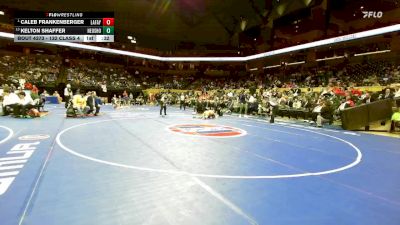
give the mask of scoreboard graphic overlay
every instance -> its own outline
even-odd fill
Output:
[[[14,41],[17,42],[114,42],[114,12],[45,12],[23,11],[18,11],[15,16],[14,23]]]

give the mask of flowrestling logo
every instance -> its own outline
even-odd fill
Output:
[[[175,125],[168,127],[169,131],[178,133],[180,134],[196,136],[209,137],[239,137],[247,134],[247,132],[241,129],[233,127],[221,125],[211,124],[181,124],[179,125]]]
[[[363,14],[363,18],[382,18],[383,14],[383,12],[381,11],[362,11]]]

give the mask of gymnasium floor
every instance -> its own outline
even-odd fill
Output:
[[[272,124],[252,118],[239,118],[235,116],[226,116],[213,120],[194,119],[190,110],[183,112],[176,108],[169,108],[167,117],[160,117],[156,107],[136,107],[128,109],[114,110],[108,106],[102,108],[102,116],[76,119],[65,118],[63,106],[48,105],[50,113],[47,117],[35,119],[17,119],[0,116],[0,225],[24,224],[29,225],[151,225],[155,224],[188,225],[228,224],[293,225],[400,225],[400,139],[333,129],[323,129],[283,122]]]

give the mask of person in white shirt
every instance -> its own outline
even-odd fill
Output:
[[[4,92],[3,106],[8,106],[16,104],[19,102],[19,98],[18,97],[15,93],[11,92],[12,93],[5,91]]]
[[[67,84],[66,88],[64,90],[65,107],[66,109],[68,106],[69,102],[73,95],[72,88],[71,90],[71,85],[69,84]]]
[[[15,106],[16,108],[19,102],[20,101],[18,97],[15,93],[9,91],[11,90],[8,89],[4,89],[3,94],[3,115],[6,116],[10,114],[12,112],[14,112]]]
[[[57,91],[56,90],[53,94],[54,97],[57,97],[58,103],[59,104],[62,102],[62,98],[61,97]]]
[[[30,105],[34,105],[34,102],[32,98],[28,93],[28,95],[24,92],[22,91],[18,93],[18,97],[21,99],[20,103],[25,106]]]
[[[45,98],[46,97],[50,96],[46,90],[44,90],[42,94]]]
[[[102,97],[108,96],[107,95],[107,85],[105,81],[103,81],[103,83],[99,86],[101,86],[102,94],[101,98]]]
[[[253,95],[250,95],[249,101],[248,102],[252,104],[255,103],[256,99]]]
[[[400,86],[397,86],[396,89],[396,91],[394,95],[394,98],[399,98],[400,96]]]
[[[36,106],[33,100],[29,94],[27,95],[25,92],[21,91],[18,93],[19,101],[18,107],[19,111],[18,114],[15,116],[19,115],[26,116],[28,111]]]
[[[296,109],[300,109],[302,107],[302,103],[301,100],[297,99],[296,99],[293,104],[293,108]]]

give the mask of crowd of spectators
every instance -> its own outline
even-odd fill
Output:
[[[156,72],[141,71],[142,65],[133,66],[131,65],[127,68],[121,65],[103,64],[100,65],[92,62],[86,63],[78,61],[74,62],[66,69],[67,73],[67,82],[73,85],[73,86],[87,89],[92,88],[96,88],[104,86],[108,89],[115,90],[124,90],[156,88],[175,89],[184,89],[194,79],[193,76],[180,76],[160,73],[160,71],[164,71],[158,68],[163,68],[164,64],[160,65],[150,66],[150,63],[147,68],[152,68],[159,71]],[[173,66],[170,68],[164,68],[167,70],[172,68]]]
[[[400,85],[393,85],[385,87],[381,92],[375,92],[363,91],[353,87],[345,88],[337,86],[332,81],[331,85],[318,91],[309,91],[303,92],[298,88],[292,88],[282,92],[277,87],[273,87],[257,89],[254,87],[247,89],[226,90],[220,89],[198,92],[190,91],[182,93],[176,93],[170,92],[164,93],[167,97],[169,104],[174,104],[185,105],[191,107],[198,113],[202,113],[207,110],[212,110],[221,115],[225,113],[239,113],[240,116],[257,115],[275,115],[288,116],[281,113],[291,111],[297,112],[296,117],[302,117],[321,126],[324,121],[332,123],[335,120],[340,118],[341,111],[347,108],[372,102],[385,99],[400,99]],[[154,95],[150,95],[148,101],[157,104],[163,93]]]
[[[344,88],[352,86],[385,86],[393,83],[400,82],[400,66],[396,66],[386,61],[378,61],[374,62],[368,62],[360,64],[349,64],[342,67],[338,66],[315,68],[289,67],[282,67],[265,71],[264,75],[254,75],[250,73],[244,76],[234,77],[230,76],[226,77],[204,77],[196,79],[188,88],[197,90],[232,89],[249,88],[254,85],[260,88],[274,87],[283,88],[306,88],[325,87],[335,85]]]
[[[40,109],[43,108],[45,97],[46,91],[39,95],[39,91],[35,85],[32,85],[29,90],[25,90],[21,87],[17,88],[14,86],[3,85],[1,91],[2,89],[2,93],[0,96],[0,115],[6,116],[11,114],[15,117],[36,117],[40,116]]]
[[[0,82],[3,83],[15,84],[16,85],[23,81],[24,82],[34,83],[39,85],[47,83],[48,84],[55,84],[60,73],[61,61],[60,59],[53,57],[48,57],[40,56],[42,57],[32,56],[22,56],[4,55],[0,57]]]
[[[76,62],[71,64],[67,70],[67,82],[71,83],[75,87],[90,88],[105,85],[109,88],[122,88],[120,89],[135,87],[138,83],[133,75],[127,72],[123,67],[119,66],[111,66],[107,64],[103,65],[99,64],[89,63]]]
[[[75,60],[64,66],[59,58],[47,56],[19,56],[5,55],[0,58],[0,84],[11,84],[17,87],[22,87],[22,84],[34,84],[38,86],[51,83],[55,84],[60,76],[65,75],[65,82],[69,83],[75,89],[94,90],[103,89],[126,90],[130,92],[134,89],[173,89],[190,90],[183,94],[172,92],[167,93],[168,101],[172,104],[182,104],[193,107],[198,111],[211,108],[223,113],[237,112],[244,115],[271,113],[272,109],[291,110],[301,110],[311,113],[329,107],[329,116],[330,120],[338,116],[344,108],[370,102],[381,99],[400,97],[399,86],[389,86],[400,81],[400,67],[387,61],[378,61],[320,67],[292,66],[283,65],[279,67],[265,70],[261,73],[241,72],[236,71],[237,76],[208,76],[196,74],[188,75],[179,75],[163,74],[161,69],[157,73],[143,72],[138,69],[111,64],[90,62],[82,60]],[[364,92],[355,88],[361,86],[386,86],[381,93]],[[140,102],[151,102],[156,103],[159,98],[159,95],[140,95]],[[202,68],[206,71],[216,71],[224,69],[220,67]],[[322,91],[316,92],[312,90],[317,87],[323,88]],[[308,88],[308,92],[301,92],[300,88]],[[278,88],[286,88],[286,91],[278,91]],[[165,66],[165,64],[159,64],[156,68]]]
[[[334,83],[341,87],[358,86],[374,86],[379,85],[383,86],[400,81],[400,67],[392,64],[387,61],[378,61],[320,67],[292,66],[283,65],[276,68],[266,69],[253,75],[251,71],[229,71],[228,75],[218,76],[196,73],[187,74],[183,73],[169,74],[164,73],[161,69],[154,72],[145,71],[133,66],[126,67],[121,65],[91,62],[76,60],[67,65],[62,65],[61,60],[57,58],[48,56],[17,56],[5,55],[0,58],[0,82],[17,85],[22,80],[29,83],[33,83],[39,86],[54,84],[58,81],[69,83],[77,88],[92,89],[103,88],[117,90],[124,90],[157,88],[191,90],[204,90],[249,88],[254,85],[259,88],[274,87],[285,88],[326,87]],[[223,71],[223,66],[210,67],[206,67],[201,71]],[[161,68],[166,67],[162,62],[159,66],[156,62],[155,68]],[[144,62],[148,67],[153,63]],[[231,65],[230,69],[239,69]],[[61,77],[66,79],[57,79]]]

